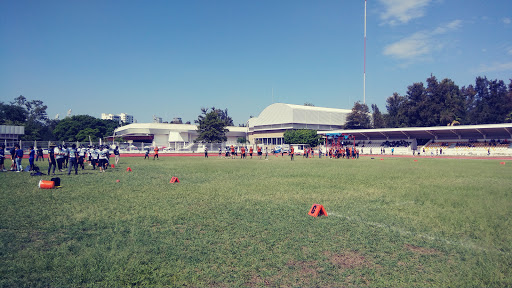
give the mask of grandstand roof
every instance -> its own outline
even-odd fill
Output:
[[[320,124],[323,125],[344,125],[347,114],[351,113],[351,110],[310,106],[299,105],[280,103],[275,103],[268,106],[262,111],[258,117],[249,119],[249,127],[250,127],[288,123]]]
[[[318,131],[318,134],[324,135],[332,133],[336,133],[349,134],[353,135],[358,139],[415,139],[512,139],[512,123],[504,123],[502,124],[466,125],[452,126],[422,127],[392,128],[370,129],[337,130],[329,131]]]

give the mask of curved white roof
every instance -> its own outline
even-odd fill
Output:
[[[263,110],[258,117],[252,118],[249,121],[249,127],[290,123],[310,124],[327,125],[341,125],[345,124],[347,115],[352,112],[351,110],[310,106],[308,106],[280,103],[274,103]]]

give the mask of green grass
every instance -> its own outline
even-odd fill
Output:
[[[101,174],[88,168],[81,175],[61,175],[62,189],[39,190],[37,184],[41,178],[22,173],[0,173],[0,287],[22,286],[89,286],[112,287],[135,286],[309,286],[492,286],[512,286],[512,162],[501,166],[497,160],[463,160],[398,158],[346,160],[312,159],[271,157],[269,161],[191,157],[163,157],[157,161],[122,157],[119,167]],[[329,216],[314,218],[307,213],[314,202],[324,205]],[[169,184],[171,176],[177,176],[181,183]],[[125,172],[129,165],[134,172]]]

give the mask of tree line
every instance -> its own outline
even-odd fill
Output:
[[[410,127],[425,127],[434,126],[492,124],[512,122],[512,78],[507,86],[503,80],[489,80],[485,77],[477,77],[474,85],[465,86],[460,88],[450,79],[437,80],[432,74],[426,81],[426,85],[421,82],[409,85],[405,96],[395,93],[386,99],[387,114],[382,113],[376,104],[371,105],[372,113],[367,105],[360,102],[355,103],[351,113],[347,116],[346,129],[391,128]]]
[[[0,102],[0,125],[13,125],[25,127],[25,134],[20,137],[21,140],[28,141],[38,140],[39,141],[48,141],[53,140],[74,142],[76,141],[83,142],[91,140],[96,141],[101,138],[112,136],[115,129],[121,125],[117,122],[112,120],[103,120],[87,115],[79,115],[68,117],[61,120],[55,119],[49,119],[46,112],[47,106],[40,100],[29,100],[21,95],[8,104]]]
[[[432,126],[490,124],[512,122],[512,78],[507,86],[503,80],[489,80],[485,77],[477,77],[474,85],[465,86],[460,88],[450,79],[437,80],[435,76],[431,76],[426,80],[426,84],[420,82],[409,85],[405,96],[395,93],[386,99],[386,105],[387,113],[382,113],[376,104],[371,105],[372,113],[366,103],[356,102],[346,120],[345,129],[395,128],[404,127],[425,127]],[[52,120],[48,118],[46,111],[47,107],[41,100],[29,100],[21,95],[8,104],[0,102],[0,125],[16,125],[25,126],[25,135],[21,136],[21,140],[31,140],[86,141],[90,139],[94,141],[113,135],[113,131],[121,125],[117,122],[112,120],[103,120],[87,115],[77,115],[60,120],[56,119]],[[198,126],[197,130],[199,135],[195,142],[217,143],[226,141],[227,126],[233,126],[233,120],[228,114],[228,110],[213,108],[201,108],[201,113],[195,122]],[[285,143],[311,143],[313,147],[317,140],[315,134],[307,131],[285,132]],[[310,102],[304,105],[314,106]]]

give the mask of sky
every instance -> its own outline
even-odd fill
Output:
[[[6,104],[21,94],[30,100],[43,100],[51,120],[58,114],[62,120],[70,108],[73,115],[89,115],[100,118],[101,113],[130,114],[140,123],[152,122],[153,114],[170,122],[175,116],[194,123],[204,106],[226,109],[236,125],[245,123],[252,116],[257,117],[265,107],[276,102],[302,105],[308,102],[320,107],[351,109],[356,101],[377,104],[380,110],[386,112],[386,99],[396,92],[405,96],[408,86],[434,75],[440,81],[448,77],[461,87],[473,84],[478,76],[501,80],[508,84],[512,76],[512,0],[367,0],[366,49],[366,92],[364,98],[364,15],[365,1],[361,0],[289,0],[234,1],[228,0],[87,0],[17,0],[0,2],[0,101]]]

